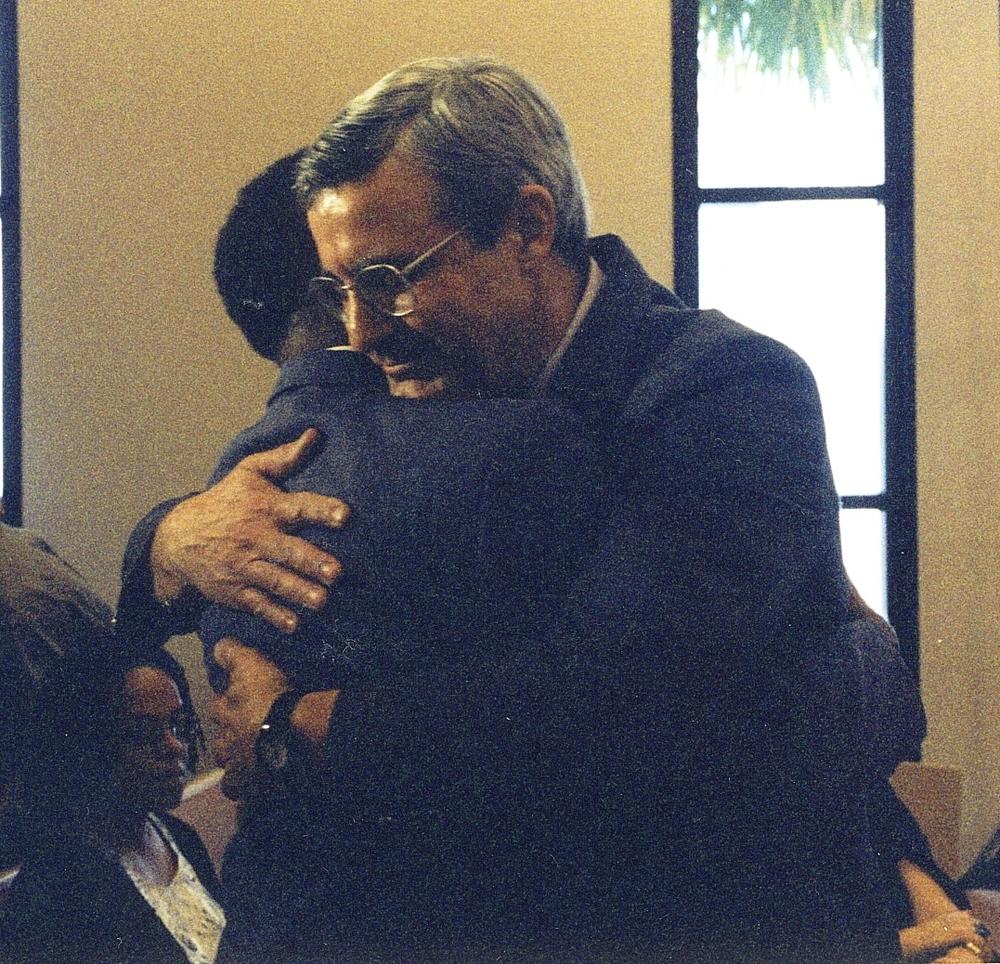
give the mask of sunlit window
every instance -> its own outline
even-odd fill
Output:
[[[688,302],[716,309],[789,345],[807,361],[819,385],[836,485],[841,499],[841,530],[846,568],[865,600],[915,639],[914,498],[906,479],[912,475],[912,447],[898,442],[912,432],[912,377],[905,360],[912,357],[912,318],[905,310],[913,288],[906,271],[906,222],[912,232],[911,196],[897,190],[909,162],[909,127],[891,112],[911,109],[907,93],[885,84],[886,66],[894,41],[908,52],[907,24],[895,5],[890,17],[877,0],[819,0],[805,5],[776,0],[675,0],[675,187],[677,288]]]

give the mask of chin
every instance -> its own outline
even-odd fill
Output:
[[[414,399],[442,399],[462,401],[475,399],[484,397],[484,392],[462,381],[449,379],[446,375],[430,379],[410,379],[397,381],[387,380],[392,397]]]
[[[414,399],[455,397],[450,395],[447,381],[443,376],[431,379],[409,379],[396,381],[390,378],[388,381],[390,393],[393,397]]]

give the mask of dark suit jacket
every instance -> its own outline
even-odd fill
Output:
[[[81,837],[55,835],[51,840],[41,841],[16,878],[0,918],[0,949],[3,961],[96,964],[103,962],[146,964],[185,964],[187,956],[119,864]],[[207,890],[221,903],[221,893],[212,863],[196,831],[167,813],[160,816]]]
[[[592,423],[615,468],[597,549],[574,584],[567,615],[571,630],[562,637],[579,693],[596,680],[577,728],[594,757],[583,769],[596,774],[590,804],[593,850],[579,861],[590,868],[595,898],[582,914],[601,932],[662,935],[674,947],[699,955],[876,959],[893,943],[866,807],[871,780],[886,768],[884,747],[918,745],[924,722],[915,690],[892,647],[862,665],[839,544],[838,511],[815,384],[805,364],[791,350],[712,311],[691,311],[645,274],[619,240],[607,236],[593,242],[591,252],[606,273],[605,285],[552,380],[550,392]],[[890,688],[912,708],[899,735],[888,738],[868,726],[865,690],[873,684]]]

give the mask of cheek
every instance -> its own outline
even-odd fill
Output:
[[[112,766],[112,772],[123,791],[127,793],[130,787],[142,782],[145,778],[148,765],[147,761],[133,751],[126,750],[118,756]]]
[[[496,313],[495,297],[488,287],[479,284],[478,279],[455,278],[433,298],[428,298],[422,310],[415,313],[409,320],[412,328],[432,338],[440,345],[456,356],[476,356],[481,354],[485,343],[491,342],[490,333],[493,326],[491,319]]]

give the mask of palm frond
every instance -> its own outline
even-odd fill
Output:
[[[704,41],[713,33],[716,38],[715,49],[723,60],[734,58],[765,73],[779,73],[790,69],[805,79],[813,96],[829,93],[828,57],[832,57],[842,69],[851,71],[859,64],[878,65],[880,60],[882,0],[700,0],[699,23],[703,55],[708,46]]]

